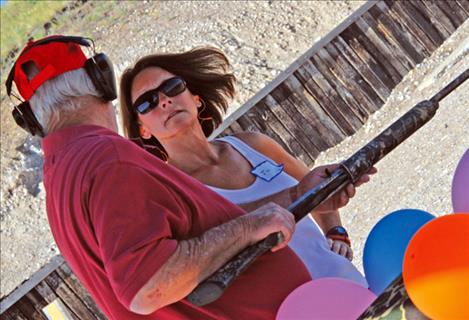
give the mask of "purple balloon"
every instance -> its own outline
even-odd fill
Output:
[[[349,280],[336,278],[321,278],[315,280],[309,281],[295,289],[282,303],[277,314],[276,320],[309,319],[328,319],[355,320],[367,309],[376,298],[376,295],[367,289]]]
[[[452,185],[452,199],[453,209],[455,213],[469,213],[469,150],[468,148],[459,162],[454,175]]]

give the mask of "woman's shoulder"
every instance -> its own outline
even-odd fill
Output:
[[[252,148],[261,153],[273,159],[278,158],[279,154],[284,153],[284,149],[274,140],[266,135],[259,132],[240,132],[233,135],[233,137],[237,138],[248,145]]]

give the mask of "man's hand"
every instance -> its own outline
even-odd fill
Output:
[[[355,188],[370,180],[370,175],[377,172],[377,168],[372,167],[368,172],[360,177],[358,181],[353,184],[351,183],[347,185],[333,196],[315,209],[315,211],[320,213],[333,212],[346,205],[350,199],[354,197],[356,190]],[[327,177],[332,172],[340,165],[336,164],[333,164],[331,165],[326,165],[317,167],[310,171],[298,184],[295,188],[298,197],[300,196],[314,187]]]
[[[288,211],[275,203],[268,203],[258,209],[205,231],[202,235],[186,240],[180,240],[175,251],[169,258],[138,292],[132,301],[130,308],[133,312],[141,314],[149,314],[165,306],[180,300],[187,296],[201,281],[212,274],[243,249],[265,238],[272,233],[281,232],[283,236],[283,241],[270,250],[276,251],[286,247],[295,229],[295,221],[293,215]]]
[[[338,240],[333,240],[329,238],[327,238],[327,240],[332,251],[342,256],[343,256],[349,260],[352,261],[353,257],[353,252],[351,248],[345,242]]]
[[[272,233],[281,232],[283,236],[283,241],[271,249],[272,252],[279,250],[287,246],[287,245],[290,240],[295,229],[295,220],[293,214],[284,208],[276,204],[271,202],[247,214],[246,216],[249,220],[248,224],[250,225],[249,231],[249,236],[253,244],[265,238]]]

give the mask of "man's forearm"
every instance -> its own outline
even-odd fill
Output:
[[[180,241],[174,253],[139,292],[132,302],[131,311],[146,314],[182,299],[186,296],[204,279],[213,273],[238,252],[250,244],[252,226],[252,222],[248,214],[213,228],[207,231],[201,236],[187,240]]]

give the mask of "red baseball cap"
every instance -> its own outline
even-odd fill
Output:
[[[87,59],[79,45],[89,46],[89,44],[80,37],[69,37],[58,35],[54,35],[34,41],[30,40],[19,56],[10,73],[7,83],[8,92],[11,90],[11,80],[15,82],[18,91],[25,100],[29,100],[36,90],[46,81],[54,78],[66,72],[81,68],[83,67]],[[34,63],[39,72],[33,78],[29,79],[23,67],[25,64],[30,62]]]

